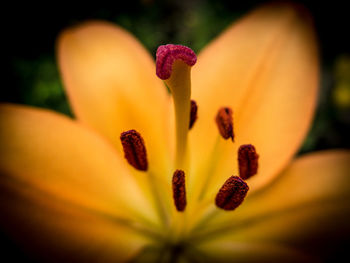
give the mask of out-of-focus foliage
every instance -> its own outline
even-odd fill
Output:
[[[344,55],[337,58],[334,71],[335,85],[334,84],[333,97],[334,103],[341,109],[350,111],[350,55]]]
[[[71,116],[71,114],[67,99],[65,95],[54,58],[51,56],[43,56],[33,61],[23,60],[16,60],[14,63],[17,71],[21,77],[19,81],[23,82],[20,85],[23,102],[30,105],[52,109],[63,113]]]

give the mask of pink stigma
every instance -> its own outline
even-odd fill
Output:
[[[196,55],[193,50],[185,46],[170,44],[162,45],[158,47],[156,55],[156,73],[159,78],[163,80],[170,78],[172,71],[172,66],[175,60],[181,60],[188,65],[192,66],[196,63],[197,59]]]

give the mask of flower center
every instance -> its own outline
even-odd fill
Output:
[[[171,241],[173,245],[183,241],[182,235],[186,232],[186,216],[188,217],[185,212],[187,203],[200,203],[204,193],[210,183],[209,178],[211,174],[203,177],[203,182],[199,195],[187,201],[186,192],[185,176],[188,176],[190,170],[188,166],[187,149],[188,134],[189,130],[193,128],[197,118],[198,107],[196,102],[191,99],[191,80],[190,76],[191,68],[196,62],[197,58],[195,54],[192,50],[184,46],[170,44],[158,47],[156,58],[156,73],[158,77],[162,79],[169,88],[174,101],[176,129],[176,149],[174,165],[175,169],[171,182],[173,195],[173,202],[176,209],[175,213],[169,212],[171,211],[163,199],[158,183],[152,178],[149,179],[151,189],[154,195],[160,217],[163,221],[166,228],[170,230],[172,237]],[[238,154],[239,176],[232,176],[227,179],[217,193],[216,197],[213,201],[218,209],[213,212],[217,214],[220,209],[228,211],[236,209],[244,200],[249,189],[248,185],[245,181],[257,173],[258,167],[258,156],[254,146],[249,144],[239,146]],[[139,171],[148,171],[148,162],[145,144],[141,134],[134,130],[130,130],[122,133],[120,137],[124,152],[125,157],[129,164]],[[218,110],[215,120],[218,130],[218,134],[226,140],[232,138],[224,143],[232,143],[234,139],[233,110],[229,107],[223,107]],[[146,176],[151,177],[150,172]],[[190,209],[196,208],[196,204]]]

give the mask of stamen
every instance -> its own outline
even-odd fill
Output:
[[[123,132],[120,137],[124,152],[124,155],[129,164],[131,165],[138,170],[145,171],[147,171],[148,167],[148,163],[147,158],[146,149],[143,138],[141,136],[137,131],[133,130],[128,130],[130,131]]]
[[[185,178],[185,174],[184,171],[180,170],[176,170],[173,175],[172,184],[174,202],[176,207],[177,211],[181,212],[184,211],[187,203],[186,200]]]
[[[191,104],[190,119],[189,129],[191,129],[192,128],[194,124],[197,119],[197,114],[198,108],[197,103],[193,100],[191,100]]]
[[[165,81],[165,83],[169,88],[172,94],[175,108],[176,130],[176,144],[175,167],[181,169],[185,169],[187,156],[187,141],[190,119],[190,108],[191,86],[191,80],[190,76],[191,68],[196,62],[197,59],[195,53],[190,48],[179,45],[168,44],[159,47],[156,56],[156,73],[158,77]]]
[[[240,177],[244,180],[246,180],[257,173],[258,167],[258,160],[259,156],[256,152],[256,150],[254,146],[250,144],[245,144],[247,145],[241,145],[238,151],[238,155],[239,173]]]
[[[223,107],[219,109],[219,110],[216,117],[216,122],[220,133],[223,138],[226,139],[231,138],[233,142],[234,138],[233,127],[233,112],[231,108],[227,107]]]
[[[156,55],[156,73],[159,78],[163,80],[170,78],[172,71],[173,63],[177,60],[181,60],[187,64],[187,65],[192,66],[196,63],[197,58],[194,52],[190,48],[180,45],[169,44],[165,45],[162,45],[158,47]]]
[[[216,197],[215,201],[217,206],[225,210],[233,210],[239,206],[243,201],[249,189],[248,185],[239,177],[237,176],[231,176],[231,177],[226,180],[226,181],[220,189]]]

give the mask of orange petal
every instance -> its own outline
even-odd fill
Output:
[[[211,151],[215,141],[219,135],[214,119],[218,109],[224,106],[232,107],[234,114],[234,120],[235,142],[233,147],[230,141],[222,141],[216,154],[220,155],[216,170],[212,172],[215,176],[210,189],[213,195],[224,181],[233,174],[237,174],[237,149],[242,144],[254,144],[260,157],[258,174],[248,181],[252,191],[264,185],[275,176],[290,160],[300,146],[309,128],[315,108],[319,75],[317,49],[313,30],[308,15],[302,10],[286,4],[270,4],[262,7],[254,11],[229,28],[200,53],[197,64],[193,69],[193,93],[192,98],[198,102],[198,121],[195,128],[191,132],[193,159],[211,162],[203,153]]]
[[[77,118],[108,138],[119,151],[121,150],[120,135],[123,131],[134,129],[141,133],[145,140],[149,158],[150,169],[158,171],[169,166],[167,162],[169,161],[166,124],[168,107],[170,106],[169,97],[163,84],[155,75],[155,65],[148,53],[135,38],[121,28],[109,23],[100,21],[92,21],[69,29],[63,32],[58,39],[58,60],[65,87],[74,112]]]
[[[5,177],[46,193],[76,205],[122,218],[131,218],[137,215],[141,218],[148,218],[153,221],[156,216],[149,203],[141,193],[134,180],[126,167],[126,161],[119,159],[116,150],[96,134],[73,121],[68,118],[50,111],[21,106],[9,105],[0,105],[0,143],[1,147],[0,166],[0,172]]]
[[[119,221],[112,217],[101,214],[54,197],[38,190],[33,191],[32,187],[9,178],[0,178],[0,208],[1,212],[0,223],[2,230],[13,239],[29,258],[43,262],[125,262],[136,254],[145,246],[152,242],[145,235],[128,226],[127,222]]]
[[[207,226],[208,230],[212,227],[222,230],[215,232],[227,237],[232,241],[243,242],[272,242],[294,246],[304,251],[322,253],[329,253],[350,234],[350,228],[348,223],[350,219],[350,209],[349,205],[350,199],[350,151],[339,151],[333,150],[307,155],[296,160],[270,185],[263,190],[251,196],[233,213],[221,213]]]

